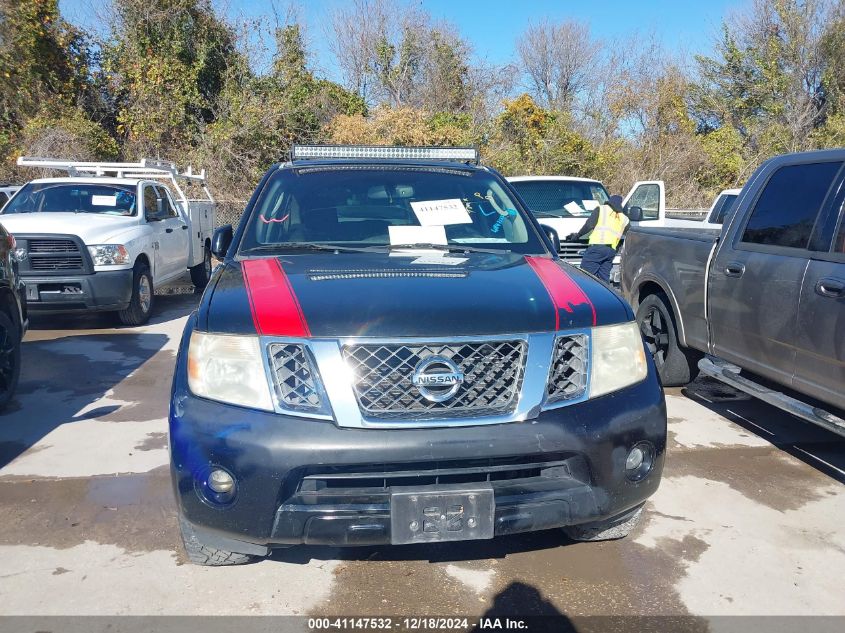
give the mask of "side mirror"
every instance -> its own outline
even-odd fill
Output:
[[[634,206],[627,209],[628,215],[629,220],[633,222],[638,222],[642,221],[643,217],[643,211],[641,207],[637,206]]]
[[[212,237],[211,250],[212,253],[216,258],[221,260],[225,258],[233,238],[233,230],[232,226],[227,224],[219,227],[215,230]]]
[[[560,253],[560,241],[559,236],[557,232],[554,228],[542,225],[542,227],[550,244],[553,248],[555,253]]]

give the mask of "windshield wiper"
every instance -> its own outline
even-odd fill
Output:
[[[511,249],[500,249],[484,248],[461,244],[453,244],[417,243],[411,243],[409,244],[392,244],[388,246],[390,250],[402,249],[433,250],[440,250],[448,252],[465,252],[498,254],[511,253]]]
[[[327,244],[311,242],[291,242],[287,243],[267,244],[253,247],[242,251],[242,254],[248,255],[253,253],[285,251],[291,250],[327,251],[340,252],[365,252],[369,249],[356,247],[342,246],[338,246]]]

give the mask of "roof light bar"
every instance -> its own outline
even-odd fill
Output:
[[[479,163],[479,157],[477,148],[471,147],[420,147],[352,145],[294,145],[291,150],[291,160],[348,158],[353,159],[401,159],[424,160],[440,160]]]

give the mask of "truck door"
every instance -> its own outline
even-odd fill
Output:
[[[160,277],[166,278],[174,277],[186,271],[189,252],[189,225],[186,219],[181,216],[170,195],[169,191],[163,186],[157,184],[156,189],[163,219],[158,223],[161,233],[159,252],[161,256],[162,270]]]
[[[659,220],[664,217],[665,201],[665,190],[663,181],[640,181],[635,183],[633,187],[623,201],[623,205],[625,209],[632,207],[640,207],[643,212],[643,221],[650,221]]]
[[[709,270],[708,311],[713,353],[756,373],[786,385],[791,384],[795,368],[800,290],[808,267],[810,239],[835,177],[841,166],[840,162],[786,164],[775,169],[745,216],[732,223],[732,232],[717,252]]]
[[[816,246],[813,250],[802,288],[800,299],[796,366],[793,384],[800,391],[841,408],[845,409],[845,205],[845,183],[840,182],[840,190],[828,210],[828,216],[822,226]]]
[[[143,188],[143,205],[145,218],[152,234],[152,244],[153,248],[152,255],[153,259],[152,264],[152,270],[154,281],[166,276],[166,264],[165,251],[162,250],[163,246],[165,233],[159,208],[159,195],[154,184],[145,184]]]

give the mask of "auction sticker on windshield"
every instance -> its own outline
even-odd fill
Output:
[[[93,195],[91,200],[91,204],[95,206],[108,206],[113,207],[117,205],[117,195]]]
[[[448,244],[444,227],[441,225],[436,226],[388,226],[390,245],[417,244],[433,244],[444,245]]]
[[[446,199],[444,200],[439,200],[416,202],[411,202],[410,204],[419,221],[422,226],[443,226],[457,224],[464,224],[473,223],[463,203],[460,199]]]

